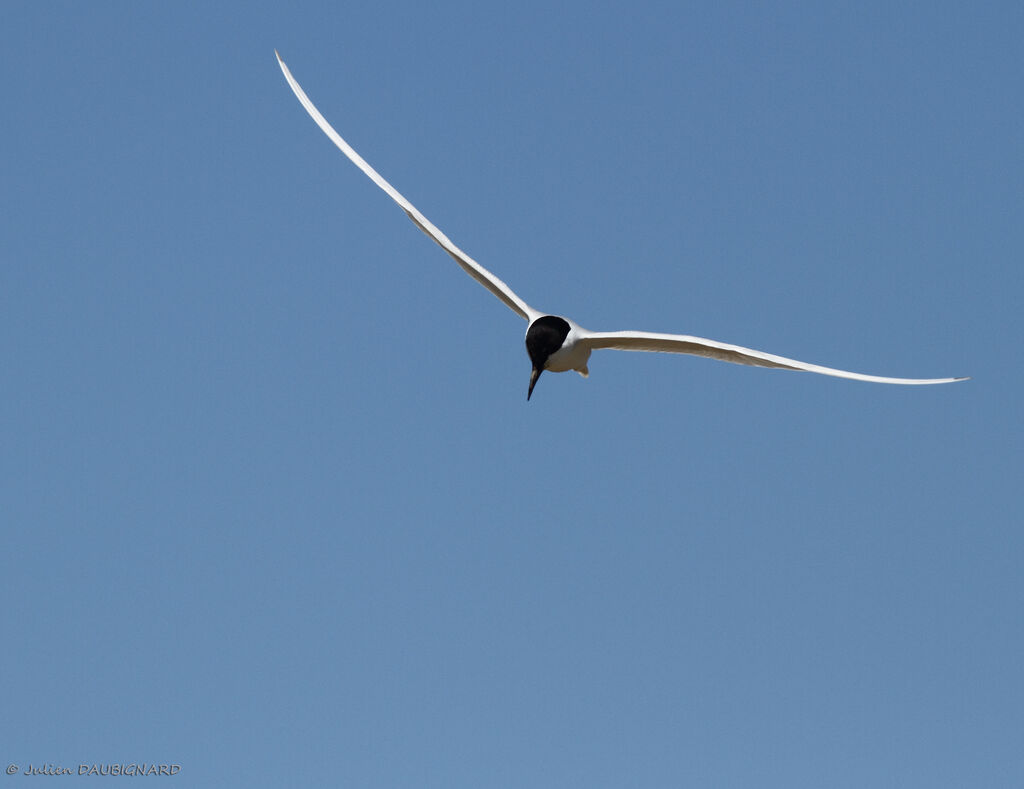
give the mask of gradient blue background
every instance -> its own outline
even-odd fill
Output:
[[[0,764],[180,763],[176,786],[553,787],[1018,787],[1024,784],[1024,628],[1022,260],[1024,249],[1024,7],[1019,2],[629,3],[5,3],[0,294],[2,595]],[[524,322],[466,276],[326,140],[291,94],[274,60],[274,47],[339,131],[439,227],[537,307],[569,315],[588,328],[686,332],[855,371],[904,376],[974,375],[968,384],[892,388],[662,355],[598,352],[589,377],[545,375],[528,405]],[[3,786],[47,780],[0,776]]]

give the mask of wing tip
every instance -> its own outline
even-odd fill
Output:
[[[938,379],[920,379],[920,382],[928,384],[943,384],[960,382],[970,380],[970,376],[965,377],[954,377]],[[917,381],[917,379],[909,379],[912,381]]]

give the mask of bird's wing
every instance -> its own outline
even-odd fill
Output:
[[[472,277],[489,290],[511,309],[525,319],[530,320],[540,314],[524,301],[501,280],[461,250],[378,173],[346,142],[326,120],[307,96],[275,49],[280,67],[290,87],[308,113],[332,142],[376,184],[394,200],[417,226],[440,246]]]
[[[630,331],[614,332],[584,332],[578,340],[592,349],[606,348],[633,351],[644,351],[678,353],[703,356],[737,364],[811,372],[832,376],[868,382],[913,385],[936,384],[967,380],[963,378],[913,379],[876,376],[845,371],[807,363],[751,349],[692,336]]]

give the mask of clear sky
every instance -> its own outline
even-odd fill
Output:
[[[399,2],[364,3],[6,3],[4,9],[0,311],[0,516],[3,546],[0,767],[178,763],[174,786],[545,787],[1019,787],[1024,784],[1024,621],[1022,271],[1024,248],[1024,7],[1018,2]],[[589,376],[545,374],[528,404],[524,322],[463,273],[322,135],[294,98],[275,63],[274,47],[337,129],[440,228],[532,304],[595,328],[689,333],[858,372],[915,377],[973,375],[971,382],[937,387],[884,386],[665,355],[596,351]],[[2,787],[46,780],[3,776]]]

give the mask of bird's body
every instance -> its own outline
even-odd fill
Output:
[[[576,371],[584,377],[589,377],[589,370],[587,365],[592,350],[582,342],[578,333],[570,333],[564,344],[548,357],[543,369],[553,372],[561,372]]]
[[[702,356],[744,365],[813,372],[831,376],[878,383],[922,385],[961,381],[967,378],[912,379],[867,375],[807,363],[751,349],[694,336],[637,331],[593,332],[585,329],[567,317],[547,314],[530,306],[500,279],[461,250],[365,161],[330,125],[309,99],[278,54],[280,68],[297,98],[321,129],[343,153],[402,208],[414,224],[447,252],[464,271],[486,288],[513,311],[528,321],[525,343],[533,366],[528,392],[528,400],[540,375],[543,371],[559,372],[576,371],[585,377],[589,374],[588,363],[592,350],[605,348],[622,350],[678,353]]]
[[[528,400],[532,395],[532,391],[542,371],[563,372],[575,370],[585,377],[589,374],[587,364],[592,349],[585,342],[586,331],[569,319],[560,316],[542,315],[532,320],[527,329],[525,340],[527,351],[533,365],[528,392]]]
[[[551,315],[544,315],[531,322],[526,333],[526,344],[529,356],[543,361],[543,369],[555,372],[564,372],[574,370],[585,376],[588,374],[587,364],[592,349],[582,340],[588,333],[568,318]]]

